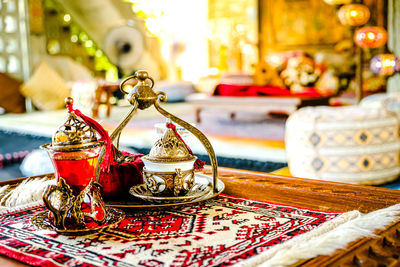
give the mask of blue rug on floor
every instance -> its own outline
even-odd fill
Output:
[[[400,179],[397,179],[397,180],[387,184],[381,185],[381,187],[392,189],[398,189],[396,190],[400,189]]]
[[[8,153],[13,154],[14,152],[27,151],[32,151],[38,149],[42,144],[51,143],[51,138],[47,137],[24,134],[0,130],[0,154],[4,155]],[[263,172],[270,172],[287,166],[287,163],[278,162],[262,161],[235,158],[223,157],[217,156],[218,166],[232,168]],[[0,169],[0,181],[12,179],[24,176],[19,168],[21,161],[19,160],[13,160],[9,161],[5,161],[3,168]],[[145,154],[149,153],[150,148],[143,148],[129,147],[139,153]],[[199,159],[206,162],[206,164],[211,164],[207,155],[197,155]]]
[[[24,134],[6,131],[0,130],[0,153],[3,157],[3,161],[0,170],[0,181],[12,179],[22,177],[24,176],[21,171],[19,167],[21,162],[24,158],[18,158],[14,156],[14,153],[28,151],[30,152],[39,148],[43,144],[51,142],[51,138],[47,137]],[[11,155],[13,159],[6,159],[7,154]]]
[[[218,166],[232,168],[247,170],[263,172],[271,172],[287,166],[287,163],[278,162],[264,161],[260,161],[247,159],[237,158],[233,158],[217,156],[217,160]],[[150,150],[149,148],[144,148],[130,147],[139,153],[144,154],[148,154]],[[204,161],[207,165],[211,165],[208,155],[196,155],[200,160]]]

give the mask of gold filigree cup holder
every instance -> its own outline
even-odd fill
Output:
[[[103,224],[100,224],[93,227],[88,228],[76,229],[64,229],[56,227],[49,219],[49,211],[44,211],[39,213],[32,217],[31,222],[37,227],[44,230],[49,230],[54,231],[60,234],[68,236],[80,236],[87,235],[95,233],[100,232],[106,229],[114,226],[121,222],[125,217],[125,213],[118,209],[111,207],[106,207],[106,217]]]
[[[31,221],[37,228],[52,230],[64,235],[78,236],[90,234],[101,231],[107,228],[115,225],[124,219],[125,215],[123,211],[110,207],[105,207],[100,192],[100,185],[92,180],[76,197],[72,189],[61,176],[57,185],[51,185],[47,187],[43,196],[43,200],[48,210],[39,213],[32,217]]]
[[[135,74],[122,81],[120,85],[120,90],[127,95],[128,102],[132,105],[131,109],[119,125],[110,136],[113,141],[117,140],[117,148],[120,134],[125,127],[132,118],[138,109],[143,110],[148,108],[154,105],[154,106],[159,113],[168,119],[184,128],[195,136],[202,144],[206,150],[210,160],[212,168],[212,176],[210,193],[212,197],[214,197],[221,193],[224,187],[218,179],[217,161],[214,150],[209,140],[203,133],[191,124],[172,114],[160,106],[160,103],[166,102],[167,98],[166,94],[160,91],[156,92],[153,91],[154,81],[148,74],[146,71],[137,71]],[[138,82],[130,92],[126,91],[126,86],[131,79],[136,79]],[[100,155],[99,161],[101,162],[104,156],[104,151]]]

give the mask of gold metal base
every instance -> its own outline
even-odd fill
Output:
[[[60,234],[70,236],[80,236],[87,235],[102,231],[119,223],[125,218],[125,213],[118,209],[110,207],[106,207],[106,217],[103,223],[92,228],[76,229],[58,229],[49,219],[49,211],[45,211],[38,214],[32,217],[31,220],[32,224],[41,229],[50,230],[55,231]]]
[[[175,203],[166,203],[164,200],[160,203],[153,203],[145,202],[139,198],[130,198],[122,200],[118,200],[108,201],[106,200],[104,204],[107,206],[122,208],[136,209],[145,210],[153,210],[151,209],[159,210],[163,210],[180,208],[191,205],[196,205],[208,200],[212,199],[216,197],[223,192],[225,186],[223,182],[218,179],[216,185],[216,193],[214,190],[210,190],[205,194],[194,199]],[[196,173],[195,176],[195,180],[197,184],[204,184],[209,186],[213,186],[213,177],[207,175]],[[165,199],[165,197],[162,198]]]
[[[162,172],[148,171],[145,166],[143,169],[143,178],[146,186],[145,187],[147,191],[151,192],[154,196],[161,197],[177,197],[186,195],[194,185],[194,169],[183,171],[177,168],[175,172]]]
[[[150,190],[149,190],[145,184],[142,184],[131,187],[130,194],[143,200],[152,203],[157,204],[161,204],[178,203],[191,201],[201,197],[208,193],[212,190],[211,184],[207,184],[195,183],[192,188],[188,191],[186,195],[173,197],[154,196]]]

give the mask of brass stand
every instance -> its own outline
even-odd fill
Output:
[[[128,100],[132,106],[132,108],[122,121],[110,136],[113,141],[119,137],[122,131],[134,115],[137,109],[144,110],[154,105],[157,111],[161,113],[165,117],[183,127],[193,134],[202,144],[205,148],[209,156],[212,168],[213,178],[213,192],[216,193],[218,192],[217,186],[218,176],[216,155],[213,148],[207,137],[199,130],[187,122],[170,113],[161,107],[159,102],[166,102],[167,98],[165,92],[159,92],[155,93],[152,89],[154,85],[154,80],[150,77],[146,71],[137,71],[134,75],[127,77],[120,85],[120,89],[124,94],[128,95]],[[132,79],[136,79],[138,82],[131,92],[125,91],[125,84]],[[104,148],[100,155],[99,160],[101,162],[104,156]],[[148,80],[152,83],[150,85],[146,84]]]

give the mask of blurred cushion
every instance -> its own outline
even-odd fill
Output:
[[[361,101],[359,105],[363,107],[376,108],[381,108],[382,106],[382,100],[386,98],[388,95],[385,93],[376,93],[378,94],[374,94],[364,97]]]
[[[319,79],[316,83],[316,90],[322,95],[333,95],[337,93],[339,88],[339,79],[335,74],[333,70],[334,69],[328,69],[328,70],[322,73],[320,78]]]
[[[284,87],[283,81],[282,80],[278,73],[277,68],[273,67],[265,61],[261,61],[256,67],[254,82],[257,85],[272,85],[280,87]]]
[[[382,108],[387,111],[390,112],[397,114],[397,116],[400,116],[400,93],[398,92],[394,93],[387,94],[387,95],[381,102]]]
[[[254,83],[254,79],[252,75],[247,74],[243,73],[229,73],[227,74],[221,75],[219,83],[226,84],[252,84]]]
[[[379,108],[396,114],[400,117],[400,92],[394,92],[392,93],[378,93],[370,95],[362,99],[361,103],[360,101],[360,106],[364,107],[375,108]]]
[[[54,172],[54,168],[50,158],[45,150],[41,150],[37,149],[38,150],[34,150],[25,157],[20,166],[20,170],[24,177],[25,176],[32,176],[45,174]]]
[[[376,109],[357,106],[346,106],[344,107],[309,107],[303,108],[293,113],[286,122],[285,142],[289,168],[292,175],[298,177],[359,184],[383,184],[397,179],[400,173],[399,156],[400,149],[399,122],[397,115],[380,108]]]
[[[38,66],[35,71],[31,78],[25,83],[21,87],[21,91],[24,96],[31,98],[34,105],[38,108],[42,110],[53,110],[61,108],[64,106],[64,99],[70,95],[70,91],[66,83],[57,72],[50,67],[44,60]]]
[[[25,99],[23,95],[19,91],[22,81],[16,79],[4,73],[0,73],[0,107],[4,109],[5,112],[14,113],[23,113],[25,110]]]
[[[63,80],[67,82],[72,81],[89,81],[93,80],[93,76],[90,72],[85,66],[69,57],[65,56],[45,56],[44,60],[52,69],[58,73]]]

